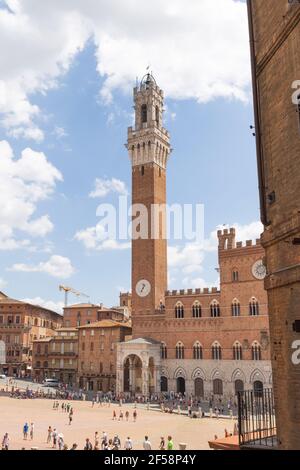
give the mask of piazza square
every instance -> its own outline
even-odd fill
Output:
[[[210,418],[198,419],[192,419],[182,415],[170,414],[163,413],[159,411],[147,410],[145,405],[137,405],[137,422],[133,421],[134,405],[130,404],[122,407],[124,414],[128,410],[130,414],[129,421],[118,421],[120,409],[119,404],[104,405],[100,407],[97,403],[93,408],[91,402],[71,401],[74,411],[73,423],[69,425],[68,415],[61,411],[61,406],[57,411],[52,409],[53,400],[43,399],[25,400],[0,397],[0,433],[2,437],[6,431],[10,435],[10,450],[30,449],[35,448],[39,450],[52,450],[52,442],[47,444],[47,431],[49,426],[56,428],[59,434],[63,434],[65,443],[69,450],[75,442],[78,446],[78,450],[83,450],[87,437],[94,445],[94,434],[98,431],[100,439],[104,430],[111,439],[118,435],[121,441],[121,450],[124,449],[125,440],[130,437],[133,443],[133,450],[142,450],[144,438],[148,434],[153,450],[159,450],[160,439],[171,434],[174,444],[174,450],[179,450],[179,444],[186,444],[186,450],[209,450],[208,440],[213,440],[216,435],[220,438],[224,436],[225,428],[232,434],[235,420]],[[23,427],[26,422],[34,424],[34,439],[23,440]],[[113,422],[112,417],[114,408],[117,414],[117,420]]]

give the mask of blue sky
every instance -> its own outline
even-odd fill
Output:
[[[37,83],[35,87],[22,83],[22,92],[30,104],[40,110],[21,122],[20,112],[16,123],[7,122],[7,117],[18,113],[17,98],[3,114],[0,130],[0,141],[5,141],[13,152],[15,160],[20,158],[22,151],[27,147],[33,152],[43,152],[49,164],[59,172],[47,184],[47,198],[34,202],[34,219],[38,220],[46,214],[53,225],[42,230],[43,236],[32,235],[33,229],[14,226],[11,235],[17,243],[26,238],[26,246],[6,249],[4,242],[0,254],[0,288],[15,298],[32,300],[48,306],[61,306],[62,296],[57,287],[62,282],[90,295],[92,301],[116,306],[120,289],[130,289],[130,250],[91,250],[74,237],[76,233],[97,224],[96,209],[101,202],[117,203],[118,194],[110,193],[100,200],[89,197],[97,178],[110,181],[114,178],[123,182],[130,192],[131,184],[131,172],[129,159],[124,145],[127,137],[127,127],[132,124],[132,88],[135,83],[133,76],[140,76],[145,69],[139,62],[128,78],[125,72],[118,71],[115,83],[107,85],[107,78],[111,72],[103,70],[103,56],[109,64],[116,51],[101,49],[103,42],[92,40],[87,34],[64,61],[64,70],[45,71],[39,76],[39,63],[31,64]],[[168,165],[167,195],[169,203],[191,204],[202,203],[205,207],[205,235],[210,241],[209,249],[196,251],[200,255],[191,261],[197,247],[184,240],[169,243],[174,248],[170,253],[170,288],[213,286],[217,281],[217,253],[213,241],[213,233],[220,224],[237,224],[239,239],[254,238],[259,234],[259,210],[255,148],[255,140],[249,127],[253,120],[249,69],[248,80],[244,80],[244,71],[237,73],[238,93],[231,77],[225,77],[221,93],[219,81],[214,88],[218,90],[203,96],[204,82],[198,96],[194,80],[184,80],[186,69],[180,78],[175,73],[172,81],[172,62],[169,76],[157,60],[152,72],[166,94],[166,107],[165,126],[170,132],[174,150]],[[61,277],[49,262],[52,256],[62,257],[67,264],[66,275]],[[201,66],[195,65],[195,81],[201,81]],[[0,226],[8,227],[3,206],[2,219],[0,207]],[[248,56],[248,44],[244,40],[245,58],[240,67],[245,67]],[[8,75],[7,82],[15,86],[16,81]],[[14,64],[9,64],[17,78],[20,71],[14,70]],[[6,40],[13,46],[12,38],[7,35]],[[29,10],[33,2],[25,1]],[[234,90],[227,93],[228,83]],[[107,98],[107,87],[113,96]],[[42,138],[35,130],[42,129]],[[2,153],[0,148],[0,179]],[[16,9],[13,15],[23,15]],[[174,70],[180,76],[180,66]],[[229,5],[229,0],[224,0],[224,6]],[[24,184],[30,184],[28,176]]]

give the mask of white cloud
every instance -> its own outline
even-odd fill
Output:
[[[36,152],[29,148],[23,150],[19,159],[15,158],[12,148],[7,141],[0,141],[0,186],[1,190],[0,207],[0,250],[11,250],[23,247],[28,247],[31,242],[27,239],[21,239],[16,236],[20,232],[31,237],[43,237],[53,230],[53,225],[48,215],[43,215],[39,217],[34,216],[37,209],[38,203],[48,198],[54,191],[57,182],[63,180],[61,173],[49,162],[44,154],[40,152]]]
[[[43,133],[38,124],[41,111],[35,103],[34,93],[45,93],[59,85],[59,80],[69,69],[77,53],[83,49],[89,39],[93,39],[96,49],[97,71],[105,80],[99,96],[109,103],[115,90],[130,92],[136,76],[141,76],[149,64],[169,97],[177,99],[195,99],[203,103],[222,97],[246,101],[250,80],[249,51],[246,6],[245,2],[234,0],[218,0],[217,5],[210,0],[153,0],[149,2],[142,1],[104,0],[44,0],[40,2],[33,0],[5,0],[11,11],[0,9],[0,107],[2,115],[2,124],[11,135],[43,140]]]
[[[71,262],[68,258],[56,255],[52,255],[49,260],[45,262],[41,262],[37,265],[19,264],[15,264],[8,270],[17,272],[40,273],[45,273],[53,277],[64,279],[71,277],[75,272],[75,270]]]
[[[128,195],[128,191],[124,182],[115,178],[110,179],[112,180],[107,179],[97,178],[95,181],[95,187],[93,191],[89,194],[89,197],[94,198],[102,198],[106,196],[110,193],[116,193],[122,195]]]
[[[199,268],[202,263],[204,258],[204,254],[201,250],[201,245],[197,243],[188,243],[182,247],[176,246],[168,246],[168,263],[170,268],[179,268],[185,272],[186,272],[187,268],[191,273],[191,270]]]
[[[103,251],[108,251],[125,250],[130,249],[132,243],[128,242],[120,242],[114,239],[109,239],[107,234],[101,222],[100,222],[94,227],[90,227],[77,232],[74,238],[78,241],[82,242],[86,249],[90,250]]]
[[[23,299],[22,300],[22,301],[30,304],[46,308],[47,309],[51,310],[60,314],[63,314],[64,303],[62,302],[56,302],[49,300],[48,301],[38,297],[30,299],[31,298]]]

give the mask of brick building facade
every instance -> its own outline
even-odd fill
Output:
[[[120,322],[110,319],[106,319],[95,323],[88,324],[78,327],[78,373],[77,384],[79,388],[90,391],[96,392],[100,391],[105,392],[114,391],[116,383],[116,343],[123,342],[127,337],[131,335],[131,324],[127,322]]]
[[[54,312],[44,308],[9,298],[0,292],[0,358],[2,357],[0,365],[0,370],[7,375],[12,376],[22,377],[31,375],[32,363],[32,352],[34,340],[53,336],[56,329],[62,325],[62,316]]]
[[[112,319],[118,321],[123,321],[124,317],[129,318],[130,314],[130,310],[127,305],[122,306],[113,308],[109,308],[105,307],[101,304],[97,305],[91,304],[76,304],[64,308],[63,323],[64,327],[69,328],[74,328],[88,324],[94,323],[104,319]],[[124,296],[124,301],[128,298]]]
[[[75,386],[76,384],[78,361],[78,330],[75,328],[59,328],[52,337],[45,338],[33,341],[33,370],[32,377],[41,383],[47,378],[55,378],[61,382],[70,386]]]
[[[141,204],[148,209],[148,237],[132,240],[132,314],[133,340],[118,345],[117,372],[117,391],[146,394],[154,392],[171,391],[203,396],[218,395],[233,396],[237,390],[255,388],[270,387],[272,382],[270,359],[268,313],[267,298],[263,283],[265,269],[263,264],[264,250],[259,242],[236,243],[235,229],[218,232],[219,248],[220,288],[173,291],[167,291],[167,241],[164,235],[164,208],[161,219],[153,219],[150,209],[154,204],[166,204],[166,169],[170,151],[169,135],[162,125],[163,95],[152,76],[148,74],[134,91],[136,119],[135,129],[129,128],[127,146],[132,165],[132,194],[133,204]],[[158,235],[154,240],[149,228],[154,229]]]
[[[280,449],[300,449],[300,367],[297,353],[294,361],[293,357],[300,345],[300,207],[300,168],[299,163],[300,147],[300,5],[298,1],[276,0],[248,0],[248,4],[251,47],[259,177],[262,221],[265,226],[262,243],[266,253],[267,276],[265,281],[270,311],[270,330],[278,443]]]

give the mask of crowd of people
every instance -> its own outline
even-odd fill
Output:
[[[86,438],[85,443],[81,450],[88,451],[115,451],[124,450],[129,451],[134,449],[134,444],[129,435],[122,444],[120,437],[116,434],[112,439],[108,435],[104,430],[100,439],[99,432],[95,432],[93,443],[90,438]],[[58,432],[56,428],[49,427],[47,433],[47,444],[52,444],[52,449],[61,451],[66,450],[80,450],[80,449],[77,443],[73,443],[70,449],[66,443],[65,443],[63,434]],[[171,451],[174,450],[174,445],[172,436],[168,436],[166,441],[165,437],[160,437],[160,441],[158,446],[159,450],[167,450]],[[34,436],[34,425],[32,422],[30,426],[26,422],[23,427],[23,439],[28,440],[28,433],[30,430],[30,439],[33,440]],[[10,441],[9,433],[5,433],[2,442],[2,450],[9,451]],[[142,445],[144,450],[148,451],[152,450],[152,444],[148,436],[145,436]],[[25,451],[25,448],[21,449]]]

